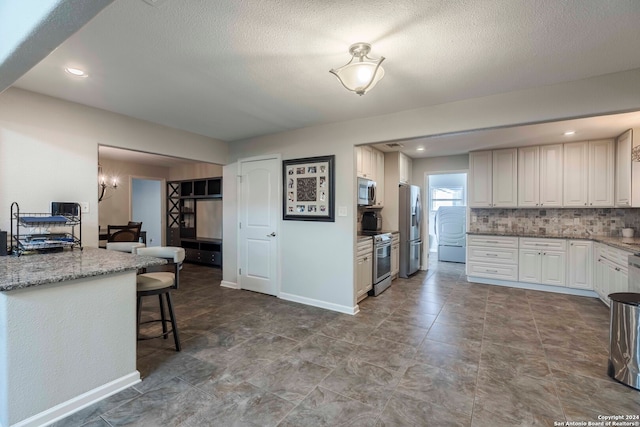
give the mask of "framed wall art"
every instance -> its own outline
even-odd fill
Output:
[[[321,221],[335,222],[334,191],[335,187],[334,178],[334,167],[335,155],[287,160],[283,161],[283,181],[284,185],[283,198],[283,220]]]

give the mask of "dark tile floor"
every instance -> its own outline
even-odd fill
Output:
[[[467,283],[463,265],[435,262],[428,272],[421,272],[407,280],[399,279],[381,296],[362,301],[360,314],[351,316],[284,301],[266,295],[220,288],[220,270],[186,264],[181,274],[181,289],[174,294],[184,351],[174,352],[172,339],[139,342],[138,365],[143,382],[65,419],[55,426],[446,426],[553,426],[555,421],[595,421],[599,415],[639,414],[640,393],[607,378],[608,309],[595,299]]]

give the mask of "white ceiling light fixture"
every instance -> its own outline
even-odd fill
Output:
[[[70,67],[66,67],[65,70],[65,72],[74,76],[79,77],[87,77],[88,75],[84,70],[76,68]]]
[[[424,147],[420,146],[416,148],[416,151],[424,151],[425,149]]]
[[[564,136],[571,136],[575,135],[576,132],[574,131],[566,131],[565,133],[564,131]]]
[[[371,50],[371,44],[361,42],[350,45],[349,52],[352,57],[348,63],[337,69],[331,69],[330,73],[334,74],[347,90],[354,92],[359,95],[363,95],[373,88],[384,77],[384,70],[380,65],[385,59],[383,56],[378,59],[371,58],[367,56]]]

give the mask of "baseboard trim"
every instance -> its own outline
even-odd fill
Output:
[[[352,315],[356,314],[359,310],[358,306],[351,307],[314,299],[310,298],[304,297],[297,295],[280,292],[279,298],[289,301],[296,302],[307,305],[313,306],[330,310],[338,312]]]
[[[115,394],[140,382],[140,374],[138,370],[84,393],[69,400],[12,425],[11,427],[31,427],[47,425],[60,420],[84,408]]]
[[[226,281],[222,280],[220,286],[223,287],[224,287],[232,289],[240,289],[239,283]]]
[[[494,285],[518,288],[532,290],[580,296],[599,298],[598,294],[594,291],[582,289],[576,289],[572,288],[549,285],[501,280],[497,279],[484,278],[472,276],[467,276],[467,281],[475,283]]]

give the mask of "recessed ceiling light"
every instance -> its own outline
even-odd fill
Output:
[[[423,147],[417,147],[416,150],[419,151],[423,151],[426,149]]]
[[[574,131],[566,131],[565,133],[564,131],[564,136],[570,136],[575,135],[576,132]]]
[[[85,71],[77,68],[70,67],[66,67],[65,70],[67,73],[77,77],[87,77],[88,75]]]

